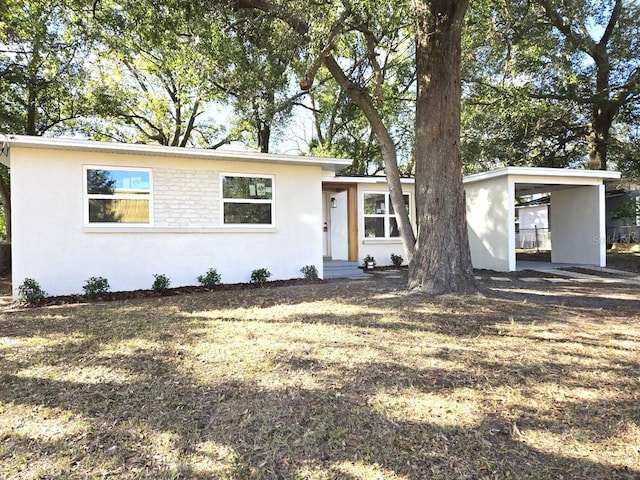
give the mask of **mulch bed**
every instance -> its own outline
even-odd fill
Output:
[[[265,284],[249,283],[221,284],[212,289],[208,289],[201,286],[187,286],[168,288],[162,292],[146,289],[127,291],[108,292],[96,297],[87,297],[80,294],[46,297],[39,306],[66,305],[68,304],[89,303],[162,297],[182,295],[212,291],[227,291],[253,289],[269,287],[279,287],[299,285],[320,284],[325,282],[320,279],[315,280],[301,279],[290,279],[288,280],[279,280],[266,282]]]

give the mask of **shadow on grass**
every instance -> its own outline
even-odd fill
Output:
[[[29,380],[5,374],[2,382],[7,386],[0,395],[3,402],[70,410],[92,425],[83,435],[60,436],[57,441],[29,438],[18,433],[4,435],[2,461],[7,466],[15,454],[25,458],[52,455],[68,459],[51,475],[96,474],[102,471],[119,478],[137,478],[141,475],[157,478],[209,478],[217,471],[230,478],[302,478],[305,472],[316,478],[367,478],[371,473],[415,479],[434,478],[592,478],[596,479],[633,478],[639,471],[612,467],[581,459],[555,455],[537,449],[522,439],[513,420],[497,415],[488,415],[469,425],[441,425],[436,422],[404,420],[384,415],[384,407],[373,407],[364,392],[324,389],[316,390],[298,389],[266,390],[247,383],[234,382],[203,388],[187,384],[165,386],[165,397],[150,401],[145,382],[78,386],[72,382]],[[525,412],[519,420],[521,429],[529,428],[560,436],[570,426],[557,424],[554,419],[540,419],[540,412]],[[169,435],[172,451],[165,462],[151,440],[159,434]],[[206,442],[225,446],[231,453],[226,459],[215,453],[204,453],[197,447]],[[578,420],[600,407],[599,402],[578,409]],[[593,441],[593,431],[573,428],[571,433]],[[15,393],[34,389],[44,392],[36,398]],[[197,469],[193,464],[210,465]]]
[[[590,312],[594,319],[604,315],[590,307],[568,312],[564,305],[524,304],[520,298],[427,299],[417,296],[396,295],[378,297],[365,289],[313,288],[296,297],[294,289],[229,296],[209,294],[195,298],[164,299],[92,307],[33,310],[3,319],[0,324],[6,342],[0,358],[0,402],[6,427],[0,437],[2,473],[11,478],[34,476],[38,468],[51,477],[178,478],[290,479],[297,478],[499,478],[623,479],[640,477],[639,452],[629,454],[635,464],[597,463],[561,445],[578,439],[588,448],[606,448],[607,440],[640,423],[637,405],[639,363],[623,359],[627,342],[637,345],[638,338],[620,331],[609,336],[604,328],[583,338],[568,331],[547,331],[545,325],[557,322],[558,315]],[[294,343],[266,350],[257,361],[269,360],[265,381],[242,371],[225,372],[225,360],[206,359],[207,350],[219,347],[209,339],[197,353],[189,350],[203,332],[220,328],[220,321],[242,326],[260,324],[283,337],[309,325],[321,325],[327,335],[336,329],[371,341],[342,340],[342,353],[354,355],[351,363],[336,356],[323,360]],[[269,313],[269,309],[329,300],[351,309],[366,306],[362,313]],[[545,399],[541,407],[517,403],[519,398],[552,395],[572,387],[593,392],[593,397]],[[517,391],[511,406],[495,407],[486,404],[495,391]],[[39,336],[47,341],[26,356],[11,350],[11,341],[34,342]],[[609,386],[617,395],[599,398],[608,385],[593,385],[598,375],[618,382]],[[413,359],[414,335],[425,335],[425,353]],[[249,313],[216,317],[216,309],[253,308]],[[534,343],[546,347],[527,358],[518,348]],[[308,342],[318,350],[332,346],[319,335]],[[462,394],[474,395],[468,411],[458,405]],[[423,400],[432,397],[449,406],[442,411]],[[501,357],[481,342],[493,342],[504,351]],[[618,354],[603,359],[589,347]],[[367,343],[370,359],[365,360],[357,350]],[[260,335],[252,332],[253,345],[260,345]],[[541,352],[552,352],[551,358],[539,358]],[[288,381],[276,384],[277,374]],[[247,363],[246,372],[258,366]],[[514,343],[500,347],[500,340]]]

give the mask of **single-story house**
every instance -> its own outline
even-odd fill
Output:
[[[35,278],[49,295],[80,293],[88,277],[106,277],[113,291],[151,288],[154,273],[168,275],[172,286],[197,285],[197,277],[213,267],[221,274],[223,283],[248,282],[253,269],[268,268],[272,280],[301,277],[301,267],[314,264],[322,278],[324,257],[361,263],[366,254],[374,256],[379,265],[391,264],[391,253],[404,256],[385,177],[345,177],[334,174],[352,162],[342,159],[110,143],[72,139],[13,136],[6,141],[0,160],[10,166],[12,187],[12,270],[14,295],[25,278]],[[467,177],[464,181],[473,266],[508,272],[516,268],[514,206],[516,196],[536,191],[550,191],[554,201],[552,224],[564,226],[554,233],[553,261],[604,265],[604,201],[603,178],[617,178],[618,173],[512,167]],[[414,221],[415,194],[414,179],[402,179],[406,207]]]
[[[303,265],[316,265],[322,275],[322,172],[333,172],[350,164],[350,160],[168,147],[17,136],[8,140],[9,154],[1,160],[9,163],[12,183],[12,270],[14,293],[26,277],[35,278],[49,295],[80,293],[88,277],[100,276],[108,279],[112,290],[119,291],[151,288],[154,274],[166,274],[172,286],[197,285],[197,276],[215,267],[225,283],[248,282],[253,269],[268,268],[272,280],[300,277]]]

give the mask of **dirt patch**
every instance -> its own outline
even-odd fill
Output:
[[[620,278],[620,275],[615,274],[615,273],[598,270],[593,270],[588,268],[576,267],[567,267],[559,269],[560,270],[594,276],[605,278]]]

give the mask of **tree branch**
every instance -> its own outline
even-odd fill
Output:
[[[236,0],[233,6],[234,10],[249,9],[255,9],[270,13],[276,13],[278,17],[294,29],[299,35],[304,36],[309,32],[309,24],[295,15],[288,13],[284,16],[281,12],[281,9],[276,5],[266,0]]]
[[[612,35],[616,25],[621,13],[622,7],[622,0],[617,0],[613,8],[612,13],[606,28],[600,41],[598,45],[603,47],[607,45]]]
[[[582,36],[573,30],[570,24],[566,23],[562,18],[558,11],[554,7],[549,0],[540,0],[540,2],[547,18],[551,21],[551,24],[557,28],[576,48],[592,56],[595,55],[596,46],[593,40]]]

